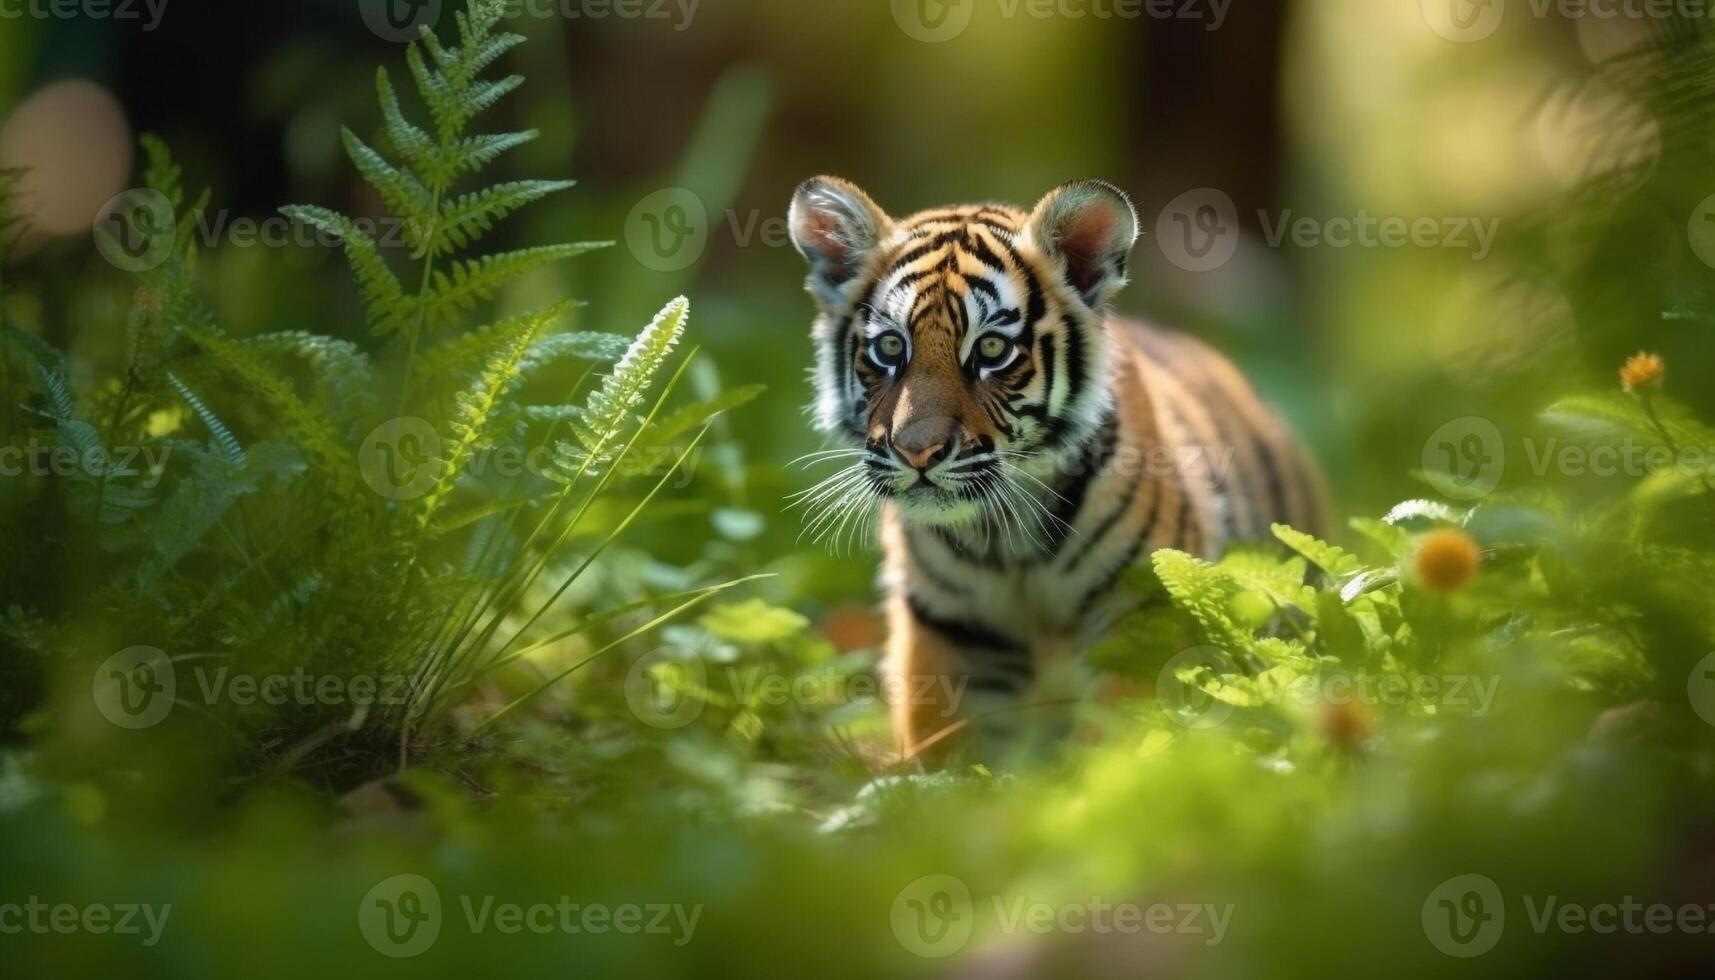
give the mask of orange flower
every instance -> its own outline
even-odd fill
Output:
[[[1629,393],[1635,393],[1642,389],[1659,386],[1664,376],[1665,366],[1662,358],[1657,354],[1640,351],[1629,358],[1618,371],[1623,389]]]
[[[1478,571],[1481,555],[1479,546],[1470,536],[1457,529],[1442,529],[1427,534],[1420,540],[1413,566],[1416,579],[1424,588],[1439,592],[1452,592],[1466,585]]]
[[[1322,706],[1317,721],[1317,729],[1326,741],[1335,747],[1345,751],[1357,751],[1374,735],[1375,727],[1374,713],[1365,705],[1354,703],[1327,703]]]

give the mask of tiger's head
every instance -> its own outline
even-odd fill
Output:
[[[907,522],[949,525],[977,518],[1009,467],[1079,451],[1112,409],[1107,374],[1111,351],[1105,323],[1106,306],[1126,280],[1126,260],[1138,233],[1137,215],[1123,192],[1100,180],[1077,181],[1053,189],[1029,212],[1001,203],[933,209],[901,219],[891,218],[859,188],[837,177],[817,177],[798,188],[789,211],[790,236],[811,267],[807,285],[820,310],[814,328],[818,424],[858,454],[866,488],[894,500]]]

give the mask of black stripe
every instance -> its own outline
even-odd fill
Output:
[[[1082,542],[1078,550],[1066,561],[1065,568],[1068,573],[1074,572],[1077,568],[1103,540],[1107,535],[1129,511],[1144,480],[1144,467],[1140,466],[1124,494],[1114,508]],[[1144,534],[1153,526],[1159,504],[1160,493],[1152,494],[1151,510],[1144,526]]]
[[[1084,347],[1084,339],[1077,325],[1070,315],[1062,316],[1062,326],[1067,336],[1067,371],[1069,384],[1074,392],[1083,389],[1086,379],[1087,368]]]
[[[1072,475],[1070,481],[1056,488],[1057,498],[1051,503],[1058,520],[1051,534],[1050,554],[1057,554],[1063,546],[1082,509],[1091,484],[1099,473],[1106,467],[1117,436],[1117,416],[1111,407],[1096,434],[1079,458],[1078,471]]]
[[[999,291],[991,282],[979,276],[960,273],[962,277],[970,289],[992,299],[999,300]]]
[[[1114,587],[1127,568],[1134,562],[1154,531],[1158,521],[1161,501],[1160,486],[1156,486],[1147,517],[1119,561],[1108,569],[1091,589],[1086,592],[1080,601],[1078,608],[1080,616],[1087,612],[1101,596]],[[1069,565],[1068,572],[1072,570]]]
[[[1182,496],[1178,523],[1175,532],[1174,550],[1185,551],[1186,539],[1186,532],[1189,526],[1190,512],[1190,495],[1187,487],[1181,482],[1181,492]]]
[[[952,642],[962,650],[984,650],[1002,653],[1010,653],[1028,656],[1028,649],[1023,643],[983,626],[959,620],[942,618],[926,609],[915,596],[907,596],[907,604],[913,616],[918,622]]]
[[[1027,297],[1023,328],[1019,341],[1026,347],[1032,346],[1041,320],[1046,316],[1046,301],[1042,285],[1030,266],[1026,263],[1011,240],[997,237],[995,244],[1001,253],[1005,255],[1026,285]]]
[[[1127,569],[1135,562],[1144,546],[1144,538],[1140,536],[1132,542],[1124,554],[1083,597],[1078,606],[1078,614],[1082,616],[1088,613],[1099,600],[1116,585]]]
[[[977,542],[973,541],[968,545],[945,527],[935,526],[930,531],[959,560],[987,569],[1003,569],[1007,566],[1004,559],[993,546],[999,544],[999,534],[994,535],[996,540],[990,542],[991,547],[978,550]],[[993,517],[985,509],[985,516]]]
[[[919,244],[913,246],[890,262],[889,267],[896,269],[911,265],[920,260],[925,256],[955,242],[962,233],[956,229],[928,236]]]
[[[919,552],[913,550],[910,555],[914,569],[926,580],[943,591],[956,596],[968,596],[971,590],[967,585],[953,580],[945,575],[941,570],[935,567]]]
[[[967,684],[970,690],[981,693],[1015,695],[1020,693],[1027,687],[1031,674],[1027,673],[1021,677],[992,674],[975,674],[967,675]]]

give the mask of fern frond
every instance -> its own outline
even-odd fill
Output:
[[[684,324],[691,308],[690,300],[680,297],[666,305],[642,331],[598,389],[591,393],[582,418],[573,423],[573,430],[587,454],[597,458],[635,413],[657,372],[684,334]]]
[[[481,444],[507,393],[519,378],[519,365],[537,335],[562,315],[567,304],[562,304],[516,318],[495,330],[492,335],[499,345],[470,389],[458,395],[458,412],[449,425],[455,441],[440,463],[440,473],[435,484],[421,500],[418,508],[417,523],[420,530],[426,530],[433,520],[436,511],[452,492],[459,476]]]
[[[164,140],[152,133],[140,134],[139,141],[144,151],[147,162],[144,173],[144,185],[162,194],[177,210],[183,207],[182,169],[173,159],[170,150]]]
[[[430,252],[441,254],[465,247],[490,230],[494,224],[516,210],[556,192],[575,186],[575,182],[567,180],[528,180],[501,184],[461,196],[442,205],[436,227],[428,243]]]
[[[650,429],[651,441],[657,445],[665,445],[716,417],[748,404],[766,391],[766,385],[752,384],[726,390],[713,398],[687,405],[659,419]]]
[[[524,41],[522,36],[509,33],[494,35],[490,33],[500,22],[505,10],[504,3],[492,3],[486,1],[473,4],[469,13],[461,12],[455,13],[455,21],[461,44],[458,71],[467,80],[491,64],[506,52]]]
[[[476,135],[467,137],[457,143],[452,157],[455,169],[444,176],[449,180],[467,172],[474,172],[485,167],[507,151],[534,141],[540,135],[536,129],[520,132]]]
[[[10,240],[23,222],[20,210],[16,207],[17,186],[27,172],[21,168],[0,168],[0,259],[5,256]]]
[[[483,369],[496,344],[493,334],[505,324],[483,326],[441,343],[420,354],[418,360],[418,374],[425,389],[432,391],[451,381],[457,382]],[[532,344],[519,365],[519,376],[525,377],[562,360],[575,359],[597,363],[612,363],[622,356],[631,340],[620,335],[583,331],[544,336]],[[532,419],[551,418],[537,412],[542,408],[558,408],[572,413],[582,410],[573,406],[530,406],[521,410],[524,417]]]
[[[435,143],[429,134],[405,118],[398,96],[384,67],[377,67],[377,86],[378,98],[383,112],[384,130],[394,150],[402,156],[432,184],[436,182]]]
[[[535,343],[527,355],[523,370],[530,372],[567,358],[600,363],[612,363],[622,357],[630,346],[631,339],[617,334],[589,331],[576,331],[544,337]]]
[[[144,174],[145,186],[163,195],[170,204],[177,217],[176,225],[177,241],[181,244],[184,261],[171,263],[153,275],[143,277],[152,281],[171,276],[188,263],[194,262],[196,251],[196,237],[192,233],[198,217],[208,205],[211,193],[206,187],[194,202],[187,208],[182,181],[183,171],[174,159],[165,141],[153,134],[141,134],[139,141],[147,161]]]
[[[209,431],[213,441],[227,458],[241,466],[248,462],[244,450],[234,435],[204,402],[172,372],[167,372],[167,378],[170,384]]]
[[[206,352],[215,363],[233,375],[275,413],[286,431],[312,464],[332,481],[343,499],[352,499],[358,494],[354,478],[353,452],[343,444],[337,430],[329,420],[309,407],[260,354],[214,329],[199,325],[181,324],[179,330]]]
[[[405,220],[406,232],[413,245],[422,252],[436,218],[432,194],[408,168],[394,166],[348,129],[342,128],[342,140],[349,157],[362,176],[380,195],[392,214]]]
[[[474,309],[479,303],[495,296],[509,282],[548,263],[573,257],[613,244],[608,242],[586,242],[537,247],[452,263],[451,274],[434,272],[432,285],[423,299],[422,315],[428,324],[449,322]]]
[[[342,419],[360,422],[372,420],[377,403],[378,381],[367,354],[351,342],[300,331],[292,331],[263,335],[242,341],[246,346],[268,355],[294,357],[309,366],[314,377],[320,402]]]
[[[34,334],[7,323],[0,323],[0,329],[9,344],[16,344],[38,366],[53,372],[63,372],[66,364],[66,355]]]
[[[376,335],[385,335],[406,326],[415,314],[416,302],[406,295],[397,278],[382,258],[378,244],[369,234],[344,215],[324,208],[300,205],[281,208],[282,214],[334,236],[341,241],[350,266],[362,292],[371,331]]]
[[[145,528],[155,553],[139,570],[139,578],[145,585],[171,569],[197,546],[241,497],[256,493],[269,478],[282,486],[301,472],[305,464],[301,455],[288,444],[259,442],[239,459],[223,449],[219,454],[193,448],[193,462],[189,473],[179,481]]]
[[[522,84],[522,77],[515,75],[492,81],[476,82],[475,76],[524,39],[514,34],[489,35],[490,31],[500,18],[489,15],[498,8],[485,2],[472,5],[482,11],[478,17],[468,18],[462,13],[457,16],[462,47],[446,48],[429,32],[407,49],[407,63],[435,125],[439,144],[444,147],[453,145],[469,122]]]
[[[522,75],[512,75],[504,78],[473,83],[463,95],[460,104],[460,109],[466,121],[473,119],[494,106],[503,98],[521,86],[524,80]]]
[[[48,411],[42,414],[54,423],[63,423],[76,421],[76,401],[66,377],[57,371],[49,369],[46,365],[38,365],[37,369],[44,393],[48,396]]]

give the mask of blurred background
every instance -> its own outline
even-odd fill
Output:
[[[674,295],[689,295],[697,395],[762,383],[767,393],[718,422],[693,485],[600,566],[587,606],[758,570],[779,576],[754,590],[771,604],[664,636],[724,656],[874,662],[874,555],[834,556],[806,542],[784,500],[819,477],[787,464],[823,444],[808,423],[811,305],[783,219],[794,187],[817,173],[848,177],[895,214],[981,198],[1029,205],[1063,180],[1101,176],[1132,195],[1143,226],[1122,311],[1196,332],[1231,354],[1302,432],[1328,474],[1339,516],[1379,514],[1405,497],[1561,491],[1566,505],[1622,497],[1631,482],[1532,467],[1537,414],[1568,391],[1615,388],[1615,368],[1640,348],[1663,355],[1673,396],[1697,418],[1715,417],[1715,36],[1702,7],[1449,0],[525,0],[508,26],[530,39],[503,63],[529,82],[484,119],[486,131],[534,128],[542,137],[496,163],[496,179],[571,178],[579,185],[505,221],[490,247],[607,239],[614,247],[536,271],[501,299],[511,309],[574,296],[577,327],[631,335]],[[612,724],[581,741],[551,717],[518,722],[523,772],[480,780],[459,762],[423,766],[407,792],[328,778],[341,807],[278,772],[233,776],[192,747],[152,770],[74,723],[89,716],[87,663],[7,676],[0,795],[24,881],[175,895],[201,944],[140,961],[160,976],[242,965],[269,922],[292,921],[303,942],[269,941],[273,973],[300,976],[344,954],[354,975],[412,964],[371,957],[342,905],[386,870],[436,869],[444,889],[545,895],[574,878],[591,894],[692,896],[746,911],[690,953],[702,975],[749,975],[770,967],[867,976],[939,968],[896,947],[877,908],[917,873],[954,869],[977,889],[1235,896],[1252,927],[1212,973],[1264,976],[1284,954],[1298,972],[1372,969],[1391,946],[1413,951],[1407,974],[1432,975],[1454,963],[1423,944],[1422,895],[1455,872],[1566,874],[1571,891],[1706,899],[1709,823],[1686,809],[1686,770],[1707,782],[1710,761],[1605,755],[1584,738],[1592,716],[1648,686],[1548,682],[1537,645],[1484,633],[1484,670],[1518,669],[1504,730],[1402,725],[1373,762],[1293,753],[1339,739],[1300,717],[1291,745],[1259,764],[1231,745],[1122,744],[1023,788],[1004,777],[944,801],[933,777],[873,834],[828,835],[882,805],[826,729],[882,730],[873,703],[788,746],[697,727],[670,736]],[[125,322],[137,283],[98,252],[90,227],[112,197],[140,183],[139,134],[160,134],[209,203],[197,230],[203,295],[234,336],[308,329],[396,358],[396,341],[372,339],[342,255],[295,232],[277,208],[307,202],[379,219],[383,204],[345,158],[341,126],[378,143],[375,65],[404,80],[403,23],[451,28],[452,0],[295,0],[291,3],[117,0],[112,8],[0,0],[0,166],[29,168],[16,195],[25,225],[1,268],[5,319],[68,353],[72,382],[110,394],[128,356]],[[123,615],[86,597],[55,557],[58,527],[6,524],[0,610],[27,624],[50,612],[86,628]],[[1658,686],[1684,707],[1684,667],[1715,639],[1686,625],[1707,564],[1662,565],[1682,593],[1651,607],[1609,581],[1554,595],[1566,607],[1648,619],[1674,641]],[[1155,945],[1084,949],[1081,969],[1057,974],[1025,950],[1000,949],[960,976],[1176,974],[1212,964],[1179,937]],[[1638,946],[1522,945],[1516,937],[1485,968],[1621,966]],[[539,968],[545,946],[443,942],[447,974]],[[580,949],[590,970],[686,975],[684,956],[662,947],[638,962],[619,942]],[[1535,572],[1484,597],[1483,630],[1549,589]],[[32,963],[110,969],[128,956],[96,945],[57,948]],[[1708,954],[1701,934],[1650,948],[1669,969]],[[1587,549],[1566,561],[1622,578],[1631,566]],[[849,961],[828,951],[852,936],[877,943]],[[1639,647],[1658,635],[1615,628]]]
[[[1519,11],[1463,32],[1436,2],[1217,3],[1199,0],[1156,8],[1068,0],[1059,7],[995,0],[804,3],[765,0],[639,3],[635,16],[551,0],[533,0],[512,25],[532,38],[516,65],[532,82],[498,122],[539,129],[545,138],[500,164],[505,173],[575,177],[581,186],[503,228],[506,245],[569,237],[617,240],[621,246],[540,276],[542,292],[570,289],[593,324],[635,324],[680,290],[699,300],[697,333],[728,382],[764,381],[770,393],[739,419],[753,461],[783,461],[816,444],[800,425],[773,424],[806,403],[808,301],[782,219],[793,187],[815,173],[846,175],[895,213],[977,198],[1029,203],[1066,178],[1103,176],[1131,192],[1146,228],[1123,309],[1205,334],[1235,355],[1316,444],[1346,505],[1373,506],[1393,497],[1440,421],[1531,411],[1529,376],[1604,373],[1640,344],[1661,350],[1678,371],[1706,371],[1707,324],[1694,318],[1662,321],[1657,296],[1691,299],[1706,269],[1687,233],[1711,183],[1709,137],[1663,79],[1665,50],[1702,32],[1702,21]],[[72,328],[81,308],[114,302],[87,226],[104,201],[132,182],[135,133],[162,134],[226,220],[273,218],[287,201],[375,212],[342,155],[339,126],[374,134],[373,66],[398,57],[400,45],[370,29],[356,0],[319,0],[241,8],[211,0],[173,0],[155,21],[139,0],[132,19],[0,19],[0,163],[35,167],[24,186],[38,212],[8,277],[37,303],[24,314],[54,343],[116,357],[108,337]],[[356,295],[301,287],[338,271],[334,249],[234,247],[217,225],[208,235],[217,291],[263,300],[230,305],[239,332],[349,324]],[[681,204],[686,191],[699,220],[682,242],[648,222]],[[1379,242],[1383,221],[1427,223],[1428,239],[1363,245],[1364,221]],[[1642,190],[1647,206],[1603,210],[1619,186]],[[1193,258],[1177,239],[1208,233],[1215,249]],[[1415,411],[1433,393],[1441,419]],[[1590,276],[1620,260],[1627,275]]]

